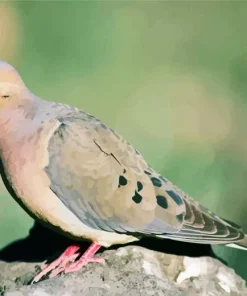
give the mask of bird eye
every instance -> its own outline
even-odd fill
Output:
[[[10,95],[3,95],[2,98],[6,98],[5,99],[10,97],[8,96]]]

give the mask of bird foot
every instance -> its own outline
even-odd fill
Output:
[[[53,278],[62,272],[67,273],[68,273],[80,270],[84,265],[85,267],[88,263],[92,263],[91,262],[104,264],[106,259],[98,257],[88,258],[84,257],[84,254],[79,260],[66,266],[59,266],[51,272],[49,278]]]
[[[65,265],[69,262],[73,262],[79,255],[80,254],[75,252],[81,247],[78,245],[73,245],[69,247],[56,259],[56,260],[49,264],[43,264],[41,268],[42,271],[34,277],[31,283],[32,284],[39,281],[42,277],[46,275],[51,271],[57,267],[60,266],[67,266]]]
[[[43,270],[50,264],[44,263],[42,263],[42,265],[40,267],[41,270]]]
[[[79,255],[79,253],[75,253],[80,249],[80,246],[76,244],[71,246],[67,248],[61,256],[51,263],[49,264],[43,264],[41,268],[41,272],[34,277],[31,283],[32,284],[39,281],[42,277],[49,274],[48,278],[52,278],[62,272],[67,273],[79,270],[90,262],[104,263],[106,261],[102,258],[97,257],[93,257],[94,255],[101,246],[102,245],[100,245],[96,243],[92,243],[87,250],[82,256],[79,260],[75,261]]]

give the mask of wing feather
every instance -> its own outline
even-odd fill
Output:
[[[185,210],[182,198],[174,191],[171,183],[157,174],[150,168],[141,155],[134,148],[115,132],[105,126],[97,119],[83,112],[77,112],[73,115],[58,118],[61,124],[50,139],[48,147],[49,163],[45,170],[51,181],[51,189],[81,221],[90,227],[109,231],[151,234],[171,233],[178,232],[182,227]]]
[[[145,235],[152,235],[184,241],[198,243],[227,243],[241,240],[244,236],[243,232],[231,223],[223,220],[196,202],[165,178],[156,173],[145,161],[142,155],[120,136],[115,132],[90,115],[81,111],[77,111],[73,114],[58,118],[61,124],[51,138],[48,145],[49,163],[45,170],[51,181],[51,189],[81,221],[92,228],[123,233],[137,233]]]

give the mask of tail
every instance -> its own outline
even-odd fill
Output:
[[[241,240],[237,242],[230,244],[226,244],[226,246],[234,248],[243,250],[247,251],[247,235],[245,235],[245,237]]]
[[[152,234],[158,238],[163,238],[190,243],[205,244],[220,244],[239,249],[247,250],[247,234],[245,234],[239,225],[225,219],[221,218],[205,207],[200,204],[166,179],[165,184],[169,184],[169,192],[173,192],[173,197],[169,196],[174,202],[176,198],[176,203],[174,207],[168,206],[166,204],[164,208],[169,208],[164,214],[173,227],[173,231],[163,233],[157,232]],[[168,193],[166,186],[164,189],[161,185],[155,187],[156,199],[160,195],[164,194],[164,190]],[[179,215],[179,222],[180,222],[176,228],[174,227],[175,223],[173,218],[178,218]],[[162,217],[156,216],[157,220],[162,219]],[[161,189],[161,193],[157,191]],[[163,212],[159,215],[162,216]],[[151,173],[147,174],[151,176]],[[162,230],[162,227],[158,228]]]
[[[184,218],[184,223],[182,227],[178,232],[174,233],[164,234],[155,236],[161,238],[166,238],[185,242],[201,244],[220,244],[239,249],[247,250],[247,234],[244,233],[240,226],[230,221],[221,218],[217,216],[213,213],[200,205],[195,203],[191,198],[185,198],[184,200],[186,207],[186,214]]]

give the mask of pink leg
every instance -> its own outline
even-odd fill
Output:
[[[96,252],[100,249],[101,245],[100,245],[96,243],[92,243],[86,251],[81,257],[79,260],[73,263],[72,263],[65,267],[64,272],[67,273],[77,271],[81,269],[82,267],[86,265],[90,262],[95,262],[103,264],[106,261],[102,258],[98,257],[93,257]]]
[[[42,270],[38,275],[36,275],[32,281],[32,283],[38,282],[43,276],[47,274],[52,270],[57,267],[61,265],[64,266],[70,261],[74,261],[79,254],[80,253],[76,253],[80,248],[81,247],[77,244],[75,244],[73,245],[68,247],[56,260],[49,264],[46,264],[44,268]]]
[[[43,263],[40,267],[41,270],[45,269],[49,264],[45,263]]]

